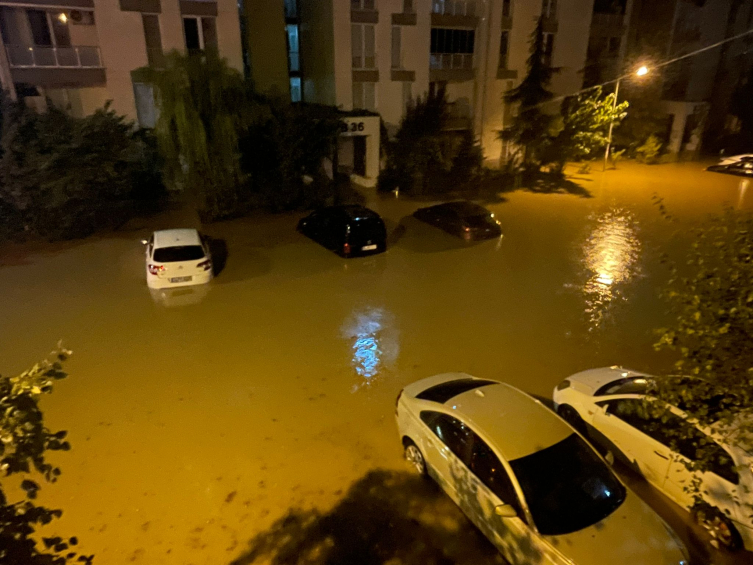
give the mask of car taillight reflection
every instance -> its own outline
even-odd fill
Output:
[[[349,254],[350,252],[350,244],[348,243],[344,243],[343,248],[343,253],[345,254]]]
[[[212,264],[211,260],[207,260],[200,262],[197,266],[197,268],[201,268],[205,271],[207,271],[211,269],[212,268]]]
[[[156,265],[150,264],[149,263],[148,268],[149,273],[153,275],[157,275],[161,272],[165,270],[165,267],[162,265]]]

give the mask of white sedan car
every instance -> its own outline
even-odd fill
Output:
[[[753,551],[753,524],[749,505],[753,503],[753,456],[736,445],[730,445],[712,428],[704,428],[689,421],[682,410],[673,406],[668,409],[672,412],[659,419],[650,417],[647,411],[641,409],[651,382],[654,377],[618,367],[607,367],[580,372],[567,378],[554,389],[553,397],[558,413],[578,429],[587,431],[593,440],[612,452],[638,471],[654,486],[678,504],[692,511],[695,519],[712,535],[712,545],[733,550],[742,546]],[[714,470],[705,473],[689,471],[687,467],[696,456],[696,449],[701,444],[704,450],[714,450]],[[704,501],[696,504],[687,488],[694,480],[701,482],[699,492]],[[681,432],[683,440],[679,441],[677,430]]]
[[[396,408],[397,423],[406,458],[418,472],[432,476],[511,564],[586,565],[684,565],[687,559],[684,547],[667,524],[634,494],[621,483],[609,466],[577,432],[538,401],[509,385],[460,373],[449,373],[428,378],[409,385],[399,395]]]
[[[146,247],[146,279],[148,287],[154,289],[161,289],[208,283],[213,278],[212,263],[209,249],[196,229],[172,229],[153,232],[149,240],[142,241]]]

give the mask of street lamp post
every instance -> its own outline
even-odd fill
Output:
[[[607,143],[605,152],[604,161],[603,171],[606,171],[609,156],[611,148],[613,128],[614,124],[614,113],[616,109],[620,83],[620,79],[618,78],[616,83],[613,101],[612,116],[609,127]]]
[[[613,103],[613,111],[608,133],[607,145],[605,151],[603,171],[606,171],[611,148],[614,120],[614,113],[616,109],[619,90],[620,82],[623,77],[619,77],[616,81]],[[636,76],[641,77],[649,73],[649,68],[643,65],[635,71]]]

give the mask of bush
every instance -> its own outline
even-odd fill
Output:
[[[658,138],[652,134],[646,140],[643,144],[636,149],[636,153],[639,161],[648,164],[653,164],[657,162],[660,151],[661,151],[662,145]]]
[[[391,191],[397,188],[411,194],[441,193],[467,186],[481,170],[482,153],[471,131],[459,133],[444,130],[449,114],[444,91],[440,90],[437,94],[430,94],[411,104],[402,120],[394,141],[387,145],[387,163],[378,180],[378,190]]]
[[[21,106],[6,106],[4,113],[0,163],[0,214],[11,219],[11,235],[23,232],[52,239],[67,239],[86,236],[98,229],[112,226],[115,218],[122,220],[133,199],[155,198],[162,192],[155,146],[148,133],[134,128],[133,124],[106,107],[85,118],[74,118],[53,107],[42,115]]]

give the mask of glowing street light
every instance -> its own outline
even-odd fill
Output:
[[[603,171],[606,171],[606,169],[611,148],[612,136],[614,121],[614,117],[610,123],[607,143],[605,151]],[[619,90],[620,82],[623,77],[621,77],[616,80],[613,102],[613,111],[616,109]],[[649,69],[646,65],[642,65],[635,72],[635,76],[642,77],[649,73]]]
[[[68,19],[66,14],[63,12],[62,12],[58,15],[58,19],[61,23],[65,24],[66,23]]]

